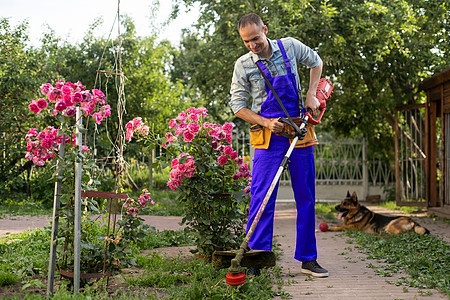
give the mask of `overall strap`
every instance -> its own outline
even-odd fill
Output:
[[[260,60],[255,63],[258,65],[258,66],[261,72],[270,80],[272,80],[272,77],[270,72],[266,66],[260,61]]]
[[[291,70],[291,64],[286,54],[283,44],[282,44],[281,40],[278,39],[277,42],[282,54],[286,68],[288,74],[292,73]]]

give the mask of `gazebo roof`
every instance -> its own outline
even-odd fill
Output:
[[[419,87],[419,91],[424,91],[429,90],[445,82],[450,81],[450,66],[442,71],[438,73],[437,73],[430,77],[425,79],[420,83]]]

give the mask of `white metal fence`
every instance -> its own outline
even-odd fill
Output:
[[[315,146],[316,184],[316,194],[317,198],[338,200],[347,190],[352,191],[357,191],[358,196],[362,199],[369,195],[380,195],[382,199],[386,198],[386,190],[395,187],[395,176],[389,165],[380,160],[367,160],[367,154],[366,143],[364,139],[360,139],[333,141],[329,141],[319,137],[319,145]],[[248,156],[252,157],[252,149],[249,143],[249,133],[242,131],[236,129],[233,138],[233,147],[243,156]],[[290,179],[289,172],[284,172],[280,181],[280,190],[285,186],[290,188]],[[291,193],[281,190],[278,197],[291,198]]]

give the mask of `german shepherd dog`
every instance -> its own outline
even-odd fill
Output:
[[[354,229],[370,233],[378,233],[399,234],[405,232],[415,232],[423,235],[430,233],[427,229],[419,225],[419,224],[409,217],[404,216],[390,217],[375,213],[359,203],[355,191],[351,196],[348,191],[346,198],[338,205],[334,208],[339,212],[338,220],[342,218],[344,225],[332,226],[327,229],[331,231],[339,231],[351,229]]]

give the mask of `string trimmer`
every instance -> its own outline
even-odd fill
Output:
[[[228,267],[229,271],[226,276],[226,283],[232,285],[239,285],[246,282],[246,274],[242,271],[242,267],[252,267],[257,268],[274,266],[276,260],[273,251],[250,250],[248,246],[249,241],[274,190],[284,170],[288,164],[290,155],[295,147],[298,140],[303,140],[307,131],[306,124],[310,123],[317,126],[320,122],[326,107],[326,101],[330,98],[333,88],[333,84],[327,79],[323,78],[319,80],[316,96],[320,103],[319,111],[320,111],[319,117],[315,121],[311,116],[310,108],[300,119],[300,126],[297,126],[287,112],[281,101],[268,80],[266,81],[274,94],[280,105],[286,113],[288,119],[283,118],[279,118],[278,121],[288,124],[294,128],[295,134],[280,133],[280,135],[293,139],[262,203],[239,249],[230,251],[214,251],[212,259],[212,264],[216,269],[220,269]]]

